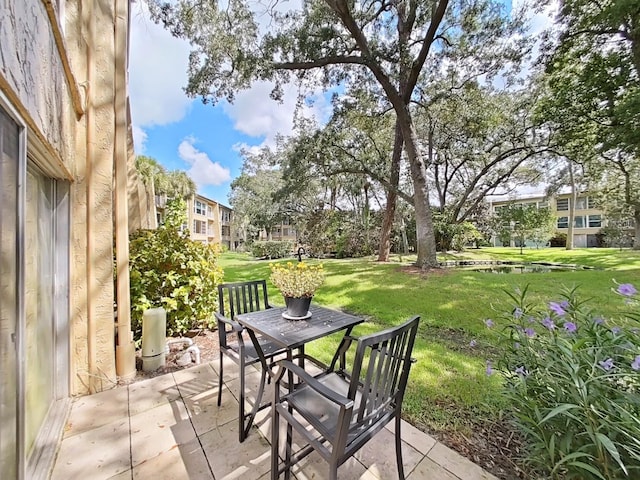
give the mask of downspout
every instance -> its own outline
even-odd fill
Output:
[[[85,167],[86,197],[86,267],[87,289],[86,293],[87,313],[87,344],[88,366],[88,383],[89,393],[97,392],[96,385],[97,372],[96,365],[96,316],[93,295],[99,290],[93,271],[93,235],[95,219],[95,201],[93,193],[94,172],[92,167],[94,160],[95,114],[95,108],[93,98],[94,77],[95,63],[92,51],[95,45],[95,18],[93,13],[94,5],[94,0],[89,0],[86,4],[85,20],[87,28],[86,51],[87,74],[86,109],[86,144]]]
[[[116,351],[116,373],[120,380],[131,380],[136,375],[135,356],[135,349],[131,329],[131,323],[129,261],[128,197],[127,186],[128,169],[127,160],[127,97],[126,93],[127,81],[127,46],[128,0],[116,0],[115,4],[114,35],[114,118],[115,122],[114,143],[115,199],[116,274],[118,333]]]

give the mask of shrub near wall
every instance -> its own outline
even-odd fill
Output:
[[[287,241],[255,241],[251,247],[251,252],[254,257],[261,258],[267,258],[272,259],[288,257],[292,252],[293,244]]]
[[[222,280],[223,272],[217,264],[219,249],[217,245],[208,245],[188,239],[188,231],[180,232],[177,225],[181,225],[182,219],[178,216],[174,221],[166,221],[164,225],[153,231],[144,231],[132,235],[130,242],[130,281],[132,312],[132,328],[134,332],[134,340],[138,341],[141,337],[143,312],[149,308],[162,307],[167,311],[167,335],[184,334],[191,329],[211,322],[213,314],[217,307],[217,286]]]

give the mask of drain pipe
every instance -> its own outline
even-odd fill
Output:
[[[116,373],[119,378],[126,381],[133,379],[136,373],[135,358],[135,346],[131,329],[130,285],[129,268],[128,192],[127,185],[128,170],[127,159],[127,107],[126,84],[127,43],[126,38],[128,18],[126,0],[116,0],[115,4],[114,33],[114,110],[115,130],[114,134],[115,214],[117,313],[118,323],[118,343],[116,347]]]

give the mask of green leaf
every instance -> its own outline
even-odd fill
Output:
[[[597,431],[596,436],[598,440],[604,446],[611,456],[615,459],[618,464],[627,475],[628,473],[626,467],[622,461],[618,450],[612,441],[605,435]]]
[[[577,405],[573,404],[562,404],[555,408],[544,417],[544,418],[538,423],[543,424],[549,420],[562,413],[574,408],[579,408]]]
[[[602,474],[602,473],[592,466],[583,462],[577,461],[573,461],[575,462],[569,462],[565,465],[569,465],[577,467],[587,471],[591,473],[597,477],[603,480],[607,480]]]

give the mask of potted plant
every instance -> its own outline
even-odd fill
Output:
[[[302,319],[310,317],[309,306],[312,298],[316,290],[324,281],[324,272],[322,264],[314,265],[310,265],[304,262],[288,262],[286,263],[270,264],[271,272],[270,281],[279,289],[283,296],[288,310],[283,315],[284,318],[293,319]]]

